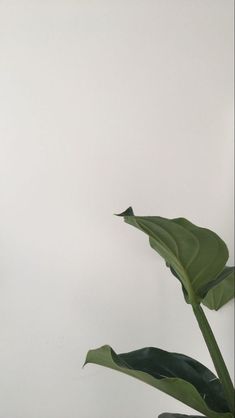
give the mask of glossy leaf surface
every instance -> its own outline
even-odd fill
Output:
[[[110,346],[104,346],[98,349],[89,351],[85,363],[94,363],[122,372],[138,379],[162,391],[184,403],[190,407],[211,418],[231,418],[232,416],[228,411],[227,403],[224,397],[222,387],[217,377],[208,369],[200,363],[193,359],[182,354],[172,353],[155,348],[146,348],[131,352],[117,355]]]
[[[124,216],[124,221],[139,229],[148,235],[151,247],[159,253],[164,258],[166,262],[176,273],[179,277],[188,295],[189,303],[200,303],[205,296],[205,289],[210,287],[210,285],[221,272],[224,268],[228,257],[228,251],[226,245],[218,235],[208,229],[199,227],[195,225],[183,218],[169,219],[156,216],[135,216],[132,209],[129,208],[119,216]]]
[[[218,310],[232,299],[234,298],[235,287],[234,283],[235,279],[234,274],[234,267],[226,267],[223,271],[218,277],[215,285],[211,288],[202,302],[207,307],[212,310]]]

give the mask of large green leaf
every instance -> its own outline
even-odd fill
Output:
[[[119,215],[124,217],[125,222],[134,226],[144,232],[148,235],[151,247],[159,253],[164,258],[166,262],[176,273],[180,279],[188,296],[189,303],[193,304],[200,303],[205,296],[205,288],[208,291],[215,279],[223,269],[228,258],[228,250],[226,245],[220,237],[211,230],[199,227],[195,225],[183,218],[169,219],[156,216],[135,216],[132,209],[128,208],[126,211]]]
[[[208,369],[200,363],[193,359],[184,355],[175,353],[171,353],[155,348],[146,348],[131,352],[117,355],[110,346],[107,345],[97,349],[89,351],[85,363],[94,363],[119,371],[136,378],[160,390],[177,399],[192,408],[211,418],[232,418],[224,396],[221,384],[217,377]]]
[[[218,310],[228,302],[235,297],[235,293],[234,295],[235,290],[234,279],[234,267],[225,267],[222,273],[218,276],[214,286],[208,292],[206,296],[203,300],[202,303],[210,309],[213,310]]]

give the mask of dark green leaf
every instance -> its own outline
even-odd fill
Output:
[[[124,217],[125,216],[134,216],[134,213],[132,208],[131,206],[129,207],[123,212],[119,214],[116,214],[116,216]]]
[[[234,293],[235,289],[234,282],[234,267],[226,267],[223,271],[217,278],[214,285],[208,292],[206,296],[203,300],[202,303],[210,309],[213,310],[218,310],[232,299],[234,298]]]
[[[169,219],[156,216],[146,216],[148,217],[130,215],[130,207],[127,215],[125,210],[124,215],[125,222],[134,226],[144,232],[148,235],[151,247],[158,252],[178,275],[188,295],[189,302],[193,304],[201,302],[205,295],[205,288],[211,284],[223,269],[228,258],[228,251],[224,242],[213,232],[208,229],[202,228],[195,225],[183,218]]]
[[[184,355],[175,353],[171,353],[155,348],[145,348],[133,352],[117,355],[110,346],[104,346],[98,349],[89,351],[85,363],[93,363],[114,369],[134,377],[168,394],[210,418],[232,418],[227,405],[220,382],[216,376],[208,369],[200,363],[193,359]]]

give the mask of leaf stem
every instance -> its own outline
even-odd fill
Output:
[[[194,305],[193,310],[200,328],[208,349],[216,370],[218,376],[220,380],[224,390],[224,394],[227,400],[230,411],[234,414],[235,409],[234,402],[234,389],[232,381],[225,363],[217,343],[209,323],[203,310],[200,305]]]

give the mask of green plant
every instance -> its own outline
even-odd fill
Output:
[[[225,266],[228,259],[228,250],[224,242],[213,232],[207,229],[196,226],[184,218],[168,219],[156,216],[135,216],[131,207],[119,215],[124,217],[125,222],[141,230],[149,236],[150,246],[162,256],[171,272],[181,283],[185,300],[192,308],[217,372],[217,377],[207,368],[197,361],[183,354],[172,353],[152,347],[140,349],[135,351],[117,355],[111,347],[106,345],[100,348],[88,352],[85,363],[95,363],[119,371],[134,377],[168,394],[209,418],[234,418],[234,387],[219,348],[201,305],[203,304],[211,309],[217,310],[234,297],[234,267]],[[158,416],[162,418],[186,418],[186,415],[170,413],[165,413]]]

